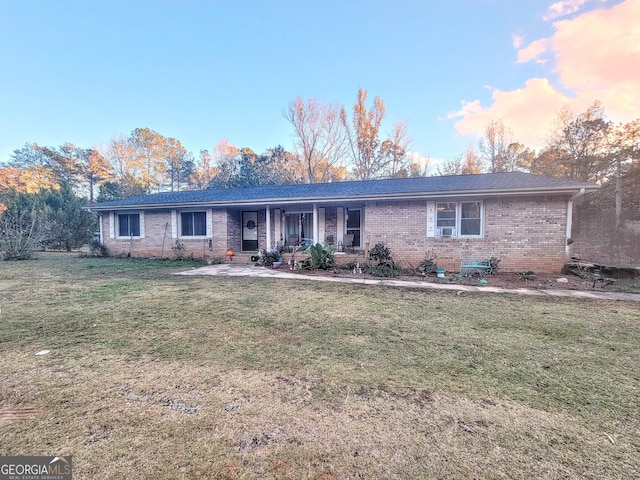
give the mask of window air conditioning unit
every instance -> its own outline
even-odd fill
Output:
[[[452,227],[444,227],[440,229],[440,235],[443,237],[450,237],[454,235],[455,233],[455,229]]]

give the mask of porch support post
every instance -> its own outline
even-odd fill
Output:
[[[268,252],[271,251],[271,225],[270,212],[270,208],[268,204],[266,207],[266,249]]]
[[[344,207],[337,207],[337,237],[335,240],[337,246],[338,244],[342,245],[344,234]]]
[[[317,204],[313,203],[313,239],[314,245],[318,243],[319,243],[319,233],[318,212],[318,208]]]
[[[279,241],[282,245],[282,233],[281,226],[282,222],[281,217],[281,210],[280,208],[276,208],[275,210],[274,208],[274,239],[276,243],[276,245]]]

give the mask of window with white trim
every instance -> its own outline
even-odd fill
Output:
[[[140,237],[140,213],[131,213],[127,214],[117,214],[118,236],[121,237]]]
[[[206,212],[202,211],[198,211],[194,212],[181,212],[181,237],[194,236],[207,236],[207,229]]]
[[[483,205],[481,201],[475,201],[471,202],[438,202],[436,205],[436,236],[441,237],[477,237],[482,235],[482,210]]]
[[[361,209],[346,209],[345,214],[346,234],[354,234],[353,245],[355,247],[361,247],[362,213]]]

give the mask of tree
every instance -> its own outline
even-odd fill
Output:
[[[284,115],[294,128],[295,132],[295,146],[297,155],[293,157],[299,161],[300,168],[308,183],[313,183],[327,181],[327,173],[331,171],[331,167],[340,166],[345,150],[345,132],[340,119],[340,107],[336,104],[324,104],[310,98],[306,103],[298,95],[295,100],[289,104],[288,108]]]
[[[231,187],[250,187],[268,185],[281,185],[287,183],[294,183],[296,179],[289,167],[292,156],[281,147],[276,147],[275,149],[271,149],[261,155],[256,154],[250,149],[246,148],[240,149],[239,167],[237,173],[231,180]]]
[[[128,176],[120,177],[113,181],[108,181],[101,184],[96,199],[97,202],[104,202],[136,196],[144,195],[147,192],[145,186],[140,183],[139,179],[126,175]]]
[[[221,139],[216,145],[213,152],[213,158],[215,162],[215,173],[206,188],[230,188],[231,180],[236,174],[238,167],[238,163],[239,151],[237,147],[229,143],[227,139]]]
[[[476,151],[472,142],[466,151],[464,155],[463,163],[461,171],[461,174],[465,175],[474,174],[478,174],[482,172],[482,162],[480,157]]]
[[[89,198],[89,203],[94,203],[94,188],[110,178],[112,174],[112,167],[107,160],[96,148],[93,149],[86,149],[82,157],[83,162],[82,169],[82,173],[88,184]]]
[[[189,184],[188,180],[194,167],[193,157],[191,153],[186,151],[179,140],[170,137],[166,139],[165,146],[165,156],[167,165],[166,170],[169,182],[169,187],[170,191],[179,191]]]
[[[353,168],[353,175],[356,179],[363,180],[386,177],[406,177],[410,169],[406,155],[410,141],[407,124],[403,121],[396,122],[386,140],[381,138],[380,131],[386,112],[385,105],[381,97],[375,97],[372,105],[368,110],[366,104],[368,94],[367,90],[360,88],[353,109],[353,118],[349,123],[344,106],[341,110],[340,116],[341,122],[347,135],[348,150]]]
[[[478,144],[478,148],[484,162],[488,167],[489,172],[500,172],[513,171],[517,169],[518,151],[519,145],[513,141],[513,132],[509,127],[505,126],[502,120],[492,120],[485,126],[484,137],[479,140]]]
[[[613,127],[611,130],[609,149],[609,154],[615,169],[614,171],[615,183],[615,199],[616,229],[620,226],[620,222],[623,208],[623,181],[626,176],[632,176],[639,173],[636,168],[640,157],[640,118],[634,121]]]
[[[385,176],[391,178],[401,178],[410,176],[411,168],[410,160],[407,156],[407,152],[411,141],[408,131],[408,124],[404,121],[397,121],[394,125],[388,139],[383,142],[382,147],[383,154],[388,160]]]
[[[111,138],[100,152],[110,166],[112,173],[110,179],[100,185],[97,201],[101,202],[119,199],[146,193],[147,189],[142,179],[142,172],[141,165],[136,158],[134,145],[132,143],[131,139],[122,135],[118,135]]]
[[[22,193],[35,193],[42,189],[58,188],[58,182],[53,172],[49,167],[49,158],[43,147],[35,143],[27,143],[23,148],[15,150],[11,155],[8,167],[2,170],[0,174],[0,192],[6,192],[12,189]]]
[[[218,170],[217,165],[216,167],[214,157],[208,150],[204,149],[200,151],[199,160],[194,166],[189,177],[189,182],[192,189],[203,189],[207,188],[215,176]]]
[[[431,159],[427,158],[426,162],[422,162],[418,159],[411,161],[409,168],[408,177],[413,178],[426,177],[428,174],[429,168],[431,164]]]
[[[246,147],[239,150],[224,141],[217,146],[218,158],[215,168],[215,174],[209,183],[209,188],[240,188],[267,185],[278,185],[288,183],[298,183],[301,178],[296,176],[296,170],[293,164],[293,156],[280,146],[275,147],[260,155]],[[206,161],[210,162],[210,155],[205,151]]]
[[[42,147],[47,156],[49,168],[53,171],[59,184],[66,183],[77,189],[82,184],[82,158],[84,155],[84,150],[69,142],[66,142],[58,148]]]
[[[128,176],[132,177],[136,177],[140,175],[139,166],[135,163],[134,147],[129,138],[123,135],[119,135],[111,138],[104,147],[99,150],[101,154],[110,165],[116,179]]]
[[[459,155],[459,156],[452,158],[447,159],[441,164],[436,167],[437,175],[439,176],[458,175],[462,174],[463,169],[464,165],[463,155]]]
[[[45,191],[40,193],[44,210],[50,226],[49,238],[45,244],[51,248],[70,251],[90,241],[97,227],[96,217],[82,208],[87,203],[87,199],[77,196],[68,183],[63,183],[60,189]]]
[[[270,149],[265,154],[271,158],[271,163],[276,179],[275,184],[285,184],[304,183],[304,176],[297,167],[294,157],[292,153],[284,149],[280,144],[275,147]]]
[[[586,111],[578,115],[574,115],[568,108],[562,109],[558,115],[555,128],[547,142],[547,146],[533,162],[531,168],[532,172],[553,176],[559,176],[575,180],[597,182],[601,181],[611,170],[611,162],[607,151],[608,139],[612,126],[610,122],[605,119],[604,110],[599,102],[595,102]]]
[[[0,209],[0,260],[23,260],[32,258],[35,251],[43,246],[50,237],[50,226],[41,205],[34,195],[12,192],[2,197],[2,209]]]
[[[155,190],[160,191],[167,175],[166,150],[167,139],[158,133],[148,128],[137,128],[131,134],[130,141],[133,148],[133,156],[135,164],[140,173],[141,180],[148,194]]]
[[[341,111],[341,119],[345,129],[348,133],[348,143],[354,168],[353,173],[356,179],[367,180],[380,176],[387,165],[387,157],[381,147],[382,143],[379,137],[379,130],[386,112],[384,103],[380,97],[375,97],[371,108],[367,111],[366,102],[369,93],[364,89],[360,87],[353,111],[352,127],[350,129],[344,107]],[[391,145],[387,145],[385,150],[389,150]]]
[[[58,189],[62,183],[67,183],[77,190],[88,188],[90,202],[93,202],[94,187],[110,177],[111,167],[106,159],[95,149],[80,148],[69,142],[65,143],[59,147],[43,147],[37,144],[27,144],[21,149],[15,150],[11,158],[12,162],[10,168],[0,172],[0,191],[12,188],[19,192],[35,193],[43,189]]]

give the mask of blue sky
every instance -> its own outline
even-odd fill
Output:
[[[127,135],[136,127],[146,127],[179,140],[197,156],[200,149],[210,149],[221,139],[260,152],[279,144],[290,150],[293,146],[292,129],[282,114],[297,95],[352,107],[360,86],[384,100],[387,108],[386,131],[400,118],[408,122],[413,151],[436,158],[451,158],[463,152],[478,136],[488,118],[501,117],[525,143],[536,143],[559,105],[569,104],[579,109],[599,97],[614,119],[639,118],[640,105],[617,103],[613,91],[636,94],[637,67],[631,66],[619,75],[608,75],[607,82],[580,82],[586,74],[602,81],[603,69],[619,68],[592,59],[593,71],[580,74],[568,58],[580,58],[593,50],[591,42],[603,43],[596,32],[575,33],[586,20],[608,24],[614,31],[628,29],[625,39],[608,47],[621,50],[626,62],[638,61],[638,1],[564,0],[557,2],[533,0],[384,1],[237,1],[3,1],[0,8],[0,161],[7,160],[11,152],[29,141],[54,147],[68,141],[83,147],[99,145],[118,133]]]

